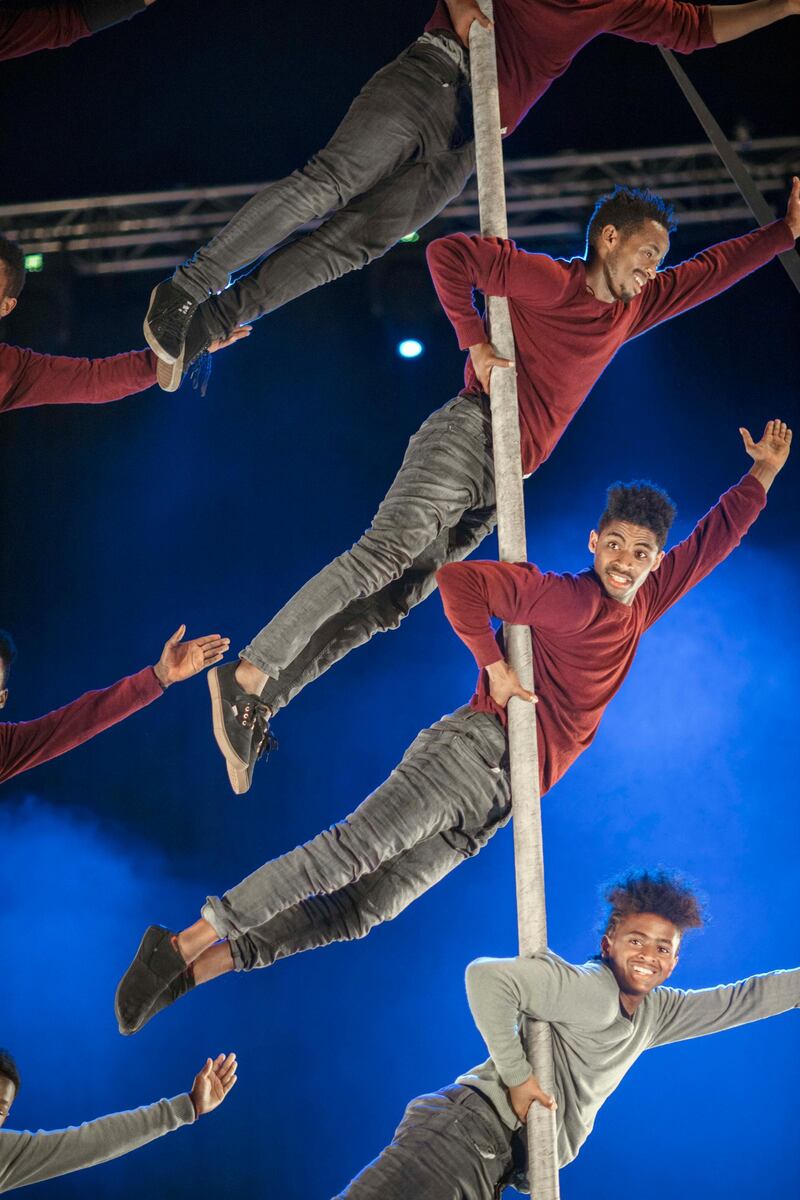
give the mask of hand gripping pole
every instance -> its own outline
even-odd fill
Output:
[[[515,697],[508,704],[508,724],[518,920],[520,955],[529,955],[547,947],[538,757],[535,706]],[[508,237],[494,32],[473,22],[470,31],[470,55],[481,232],[483,236]],[[515,369],[494,369],[490,386],[500,560],[513,562],[526,560],[526,541],[516,377]],[[528,1166],[531,1191],[537,1200],[558,1200],[559,1190],[555,1115],[536,1103],[528,1114]],[[527,1021],[524,1033],[531,1068],[544,1090],[553,1093],[552,1038],[548,1023]],[[507,657],[526,689],[534,687],[531,636],[528,626],[504,626]],[[500,356],[514,360],[514,341],[507,299],[487,296],[490,337]],[[480,0],[481,9],[492,18],[492,0]]]

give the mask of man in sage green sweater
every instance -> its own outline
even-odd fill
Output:
[[[523,1125],[531,1103],[542,1103],[556,1112],[559,1166],[574,1160],[592,1129],[597,1112],[642,1052],[656,1046],[707,1035],[800,1006],[800,969],[778,971],[711,988],[687,991],[662,986],[676,967],[683,932],[703,924],[700,904],[690,888],[679,877],[661,872],[629,874],[606,892],[610,908],[598,956],[582,965],[570,964],[549,950],[528,958],[476,960],[467,970],[467,993],[473,1015],[492,1057],[437,1093],[418,1097],[409,1104],[391,1145],[353,1180],[337,1200],[486,1200],[500,1196],[506,1185],[528,1191]],[[554,1095],[545,1093],[531,1072],[517,1028],[523,1015],[549,1022],[553,1033]]]
[[[208,1060],[196,1077],[189,1093],[130,1111],[117,1113],[74,1127],[53,1131],[23,1132],[0,1130],[0,1193],[59,1176],[121,1156],[169,1132],[188,1124],[219,1106],[236,1082],[237,1061],[234,1053]],[[0,1050],[0,1127],[4,1124],[20,1088],[20,1077],[15,1061],[7,1051]]]

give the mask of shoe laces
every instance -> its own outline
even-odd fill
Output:
[[[198,391],[201,397],[205,397],[212,369],[212,360],[209,351],[202,351],[191,363],[187,373],[194,389]]]
[[[234,705],[235,718],[242,727],[253,732],[254,736],[251,753],[255,759],[259,759],[263,756],[268,757],[271,751],[278,748],[278,741],[270,731],[269,726],[270,709],[268,705],[251,695],[241,697],[243,703]]]

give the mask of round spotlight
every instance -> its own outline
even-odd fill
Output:
[[[397,353],[402,357],[408,359],[419,357],[424,352],[424,346],[419,340],[411,338],[403,340],[397,344]]]

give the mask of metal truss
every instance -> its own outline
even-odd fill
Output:
[[[28,254],[58,254],[79,274],[109,274],[171,267],[218,231],[262,184],[251,183],[229,186],[127,194],[0,206],[0,229],[21,243]],[[674,204],[682,227],[752,220],[736,188],[710,144],[701,143],[589,154],[568,152],[548,157],[511,160],[505,164],[510,236],[547,245],[579,236],[594,198],[617,182],[651,188]],[[781,206],[791,175],[800,172],[800,137],[739,138],[734,144],[764,195]],[[426,229],[432,236],[453,230],[479,231],[477,189],[472,182]]]

